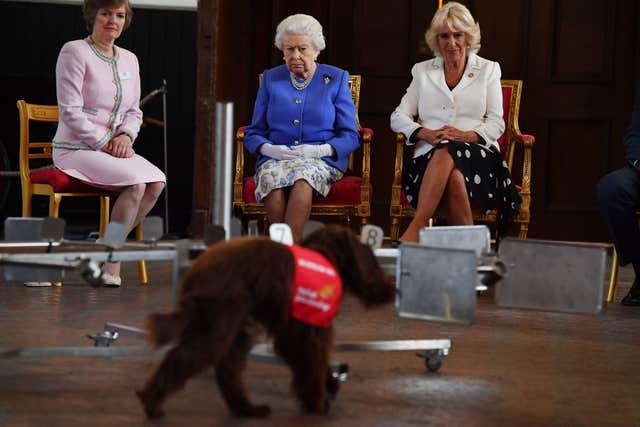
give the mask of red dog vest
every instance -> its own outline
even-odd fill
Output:
[[[342,293],[342,282],[333,265],[320,253],[294,245],[290,246],[295,262],[295,268],[293,284],[293,295],[291,313],[292,317],[305,323],[320,327],[328,327],[337,312],[338,306]]]

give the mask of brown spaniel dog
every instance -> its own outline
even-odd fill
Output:
[[[291,369],[293,374],[292,387],[305,412],[325,413],[329,410],[328,395],[338,393],[338,381],[331,375],[330,354],[333,339],[331,317],[336,311],[342,289],[351,292],[369,306],[392,301],[395,293],[391,280],[382,270],[370,248],[361,243],[348,228],[330,226],[315,231],[302,240],[299,247],[290,247],[262,237],[234,239],[214,245],[196,260],[183,279],[177,311],[168,314],[154,313],[146,319],[152,345],[158,347],[174,341],[174,346],[138,394],[148,417],[163,417],[162,404],[168,395],[182,388],[188,379],[213,366],[219,388],[231,412],[236,416],[263,417],[271,413],[269,406],[250,403],[240,377],[252,346],[252,326],[260,324],[273,339],[274,350]],[[321,286],[314,288],[306,284],[315,281]]]

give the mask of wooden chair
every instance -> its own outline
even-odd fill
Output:
[[[109,221],[110,197],[116,194],[91,186],[64,173],[51,165],[32,170],[32,160],[42,159],[50,161],[52,156],[52,143],[30,141],[30,122],[41,122],[58,123],[58,107],[54,105],[44,105],[30,104],[20,99],[17,103],[19,113],[20,129],[19,169],[21,182],[22,202],[22,217],[32,217],[32,199],[34,195],[49,196],[49,216],[58,218],[62,197],[90,197],[99,198],[100,204],[99,235],[102,236]],[[147,284],[148,280],[145,261],[141,259],[138,263],[139,280],[141,284]],[[141,223],[136,229],[136,239],[143,240],[143,234]]]
[[[521,134],[519,129],[518,118],[521,97],[522,85],[522,80],[502,80],[503,104],[503,112],[505,124],[505,131],[498,141],[501,152],[507,162],[514,179],[517,179],[514,169],[514,156],[516,145],[520,144],[523,148],[522,166],[521,177],[521,184],[516,186],[522,199],[520,211],[514,222],[520,225],[519,238],[526,239],[530,220],[531,185],[532,149],[535,139],[532,135]],[[390,210],[391,224],[390,239],[398,239],[401,219],[414,217],[415,211],[406,199],[401,186],[402,182],[405,136],[399,132],[396,136],[396,151]],[[473,222],[488,223],[496,223],[497,217],[495,210],[486,214],[477,209],[473,209]]]
[[[327,197],[314,196],[311,212],[311,216],[342,216],[348,224],[352,216],[360,217],[361,226],[366,224],[371,213],[371,202],[372,187],[370,181],[370,148],[373,137],[373,130],[361,127],[358,117],[361,76],[357,75],[350,75],[350,86],[353,100],[356,110],[356,118],[360,135],[361,146],[355,153],[361,152],[362,157],[359,174],[354,172],[354,152],[350,156],[348,169],[343,178],[333,183]],[[266,224],[266,210],[263,204],[256,202],[254,191],[256,187],[254,179],[254,171],[245,171],[244,127],[240,127],[237,132],[235,174],[233,188],[233,207],[242,213],[243,219],[249,216],[262,216]]]

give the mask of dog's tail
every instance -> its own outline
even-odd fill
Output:
[[[182,312],[173,312],[169,313],[153,313],[146,318],[145,325],[148,332],[148,342],[155,348],[168,344],[181,334],[185,327],[187,322],[186,318],[182,314]]]

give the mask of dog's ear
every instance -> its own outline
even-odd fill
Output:
[[[345,227],[333,225],[331,225],[315,231],[304,238],[300,243],[300,245],[307,248],[321,253],[336,266],[340,275],[344,278],[344,275],[349,275],[349,270],[355,265],[353,243],[355,237],[351,231]]]
[[[375,255],[369,246],[362,244],[359,240],[355,239],[352,243],[354,258],[354,264],[351,270],[357,277],[352,277],[350,283],[346,284],[351,290],[355,294],[368,306],[386,303],[392,301],[395,295],[395,288],[390,277],[381,268]]]

